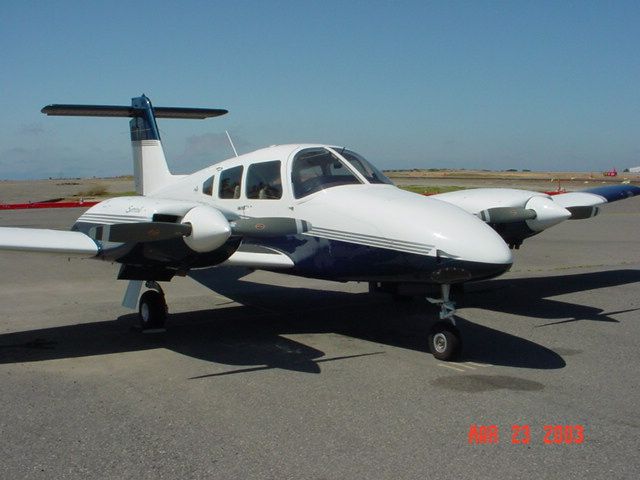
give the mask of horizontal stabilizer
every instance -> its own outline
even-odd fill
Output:
[[[53,104],[43,107],[41,112],[48,115],[67,116],[119,117],[144,117],[144,110],[126,106],[90,105]],[[190,108],[176,107],[153,107],[153,111],[156,118],[197,119],[204,119],[223,115],[229,112],[223,109]]]
[[[71,256],[90,257],[97,255],[99,248],[96,242],[86,235],[80,232],[42,229],[2,227],[0,230],[0,250],[7,250],[52,253],[62,254]]]

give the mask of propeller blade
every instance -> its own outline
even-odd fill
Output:
[[[528,220],[532,220],[536,218],[537,214],[535,210],[531,209],[511,207],[496,207],[481,211],[478,216],[487,223],[498,224],[503,224],[520,222]]]
[[[92,228],[89,233],[90,237],[96,240],[120,243],[139,242],[148,242],[178,238],[190,235],[192,230],[191,225],[166,222],[142,222],[138,223],[129,223],[109,225],[105,225]]]
[[[229,222],[232,230],[232,235],[240,236],[261,237],[276,237],[299,234],[310,230],[311,226],[308,222],[296,219],[283,217],[264,217],[262,218],[250,218],[233,220]]]

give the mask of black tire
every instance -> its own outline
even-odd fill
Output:
[[[143,331],[147,330],[164,329],[167,313],[167,306],[163,295],[154,290],[149,290],[142,295],[139,302],[139,318],[140,326]]]
[[[439,360],[450,361],[459,358],[461,350],[461,339],[458,330],[451,324],[443,322],[437,322],[432,328],[428,337],[429,348],[434,357]]]

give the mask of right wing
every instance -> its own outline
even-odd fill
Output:
[[[62,254],[69,256],[84,257],[95,257],[98,253],[100,249],[98,244],[88,236],[80,232],[72,231],[61,231],[45,229],[2,227],[0,230],[0,250],[6,250],[36,252]]]

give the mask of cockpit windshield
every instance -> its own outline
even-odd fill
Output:
[[[311,148],[300,151],[294,159],[292,167],[292,178],[293,190],[295,198],[301,198],[323,189],[341,185],[362,183],[337,155],[325,148]]]
[[[376,184],[394,184],[383,173],[357,153],[344,149],[336,149],[336,152],[347,160],[369,183]]]

